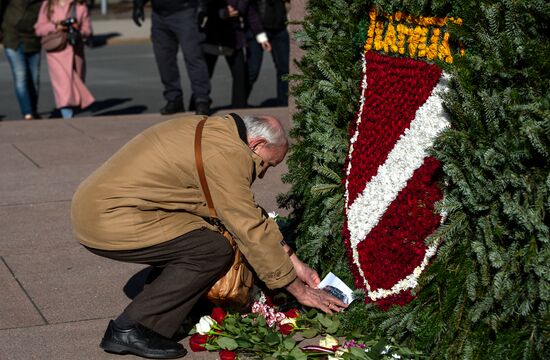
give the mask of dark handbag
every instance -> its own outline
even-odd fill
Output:
[[[48,52],[55,52],[63,50],[67,46],[68,40],[67,32],[63,31],[56,31],[58,32],[53,32],[46,35],[41,38],[41,44],[42,48]]]
[[[244,305],[248,303],[253,285],[253,275],[246,263],[244,257],[240,251],[232,235],[223,225],[217,216],[208,186],[205,174],[202,160],[201,145],[202,132],[206,119],[203,119],[198,123],[195,134],[195,157],[199,178],[203,192],[207,202],[211,222],[218,226],[219,230],[228,241],[233,248],[234,252],[234,256],[232,264],[227,273],[220,278],[212,287],[207,294],[207,298],[214,303],[219,304],[233,303],[234,304]]]

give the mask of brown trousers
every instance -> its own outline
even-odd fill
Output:
[[[187,233],[167,242],[141,249],[113,251],[86,248],[93,253],[100,256],[120,261],[150,265],[155,267],[145,284],[142,292],[137,295],[124,311],[129,318],[166,337],[171,338],[181,325],[193,307],[227,269],[231,264],[233,250],[226,238],[219,233],[204,229],[200,229]]]

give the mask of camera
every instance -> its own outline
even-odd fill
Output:
[[[76,29],[73,25],[77,23],[77,21],[75,17],[70,17],[60,22],[61,24],[62,25],[67,27],[67,35],[68,41],[72,46],[76,45],[80,38],[80,31]]]
[[[66,19],[62,21],[61,20],[61,24],[68,27],[77,22],[76,18],[72,17]]]

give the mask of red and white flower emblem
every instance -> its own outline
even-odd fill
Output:
[[[436,251],[437,245],[427,247],[424,241],[440,224],[442,216],[434,211],[434,203],[442,198],[442,193],[437,184],[437,175],[440,169],[440,161],[427,155],[427,150],[440,132],[450,125],[442,104],[441,94],[446,88],[448,79],[436,65],[413,59],[386,56],[369,50],[364,55],[362,87],[360,105],[357,115],[350,127],[350,148],[348,153],[345,186],[345,221],[343,231],[344,239],[357,287],[365,289],[367,302],[375,302],[383,308],[396,304],[404,304],[412,299],[411,289],[415,288],[419,277]]]

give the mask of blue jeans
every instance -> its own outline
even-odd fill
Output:
[[[60,112],[62,116],[62,118],[67,119],[72,118],[74,115],[74,111],[72,107],[62,107],[64,108],[60,108]]]
[[[10,64],[12,72],[15,87],[16,95],[22,115],[31,115],[35,116],[37,112],[37,108],[39,89],[39,73],[41,56],[40,51],[28,53],[24,52],[22,41],[16,49],[5,48],[5,54]]]

